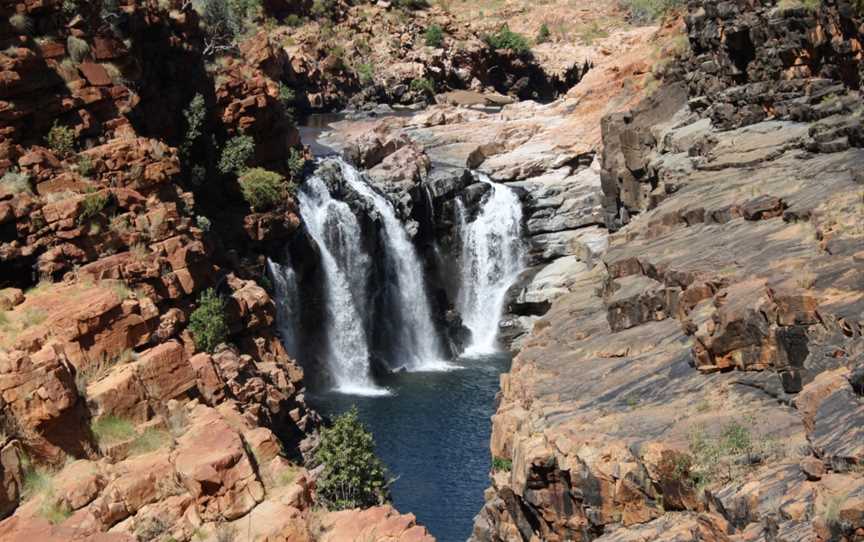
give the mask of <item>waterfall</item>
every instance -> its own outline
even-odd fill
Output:
[[[462,246],[462,271],[460,292],[457,305],[465,326],[471,331],[471,343],[466,350],[467,354],[482,354],[494,352],[500,319],[507,291],[521,272],[523,264],[522,258],[523,248],[521,239],[522,213],[521,201],[512,189],[491,181],[486,175],[478,174],[479,180],[490,186],[476,219],[470,223],[466,222],[465,209],[457,199],[457,210]]]
[[[267,267],[274,289],[277,314],[278,331],[282,342],[288,354],[296,359],[299,353],[298,342],[299,316],[299,294],[296,275],[290,260],[290,256],[286,255],[286,263],[282,265],[267,258]]]
[[[320,177],[312,176],[304,185],[298,196],[300,204],[300,212],[309,233],[319,247],[327,299],[326,308],[326,329],[328,364],[337,391],[351,394],[366,395],[387,394],[386,390],[376,387],[371,378],[368,345],[363,318],[358,308],[366,303],[366,279],[370,264],[370,259],[360,246],[361,234],[359,224],[347,204],[334,199]]]
[[[391,203],[368,185],[354,167],[341,162],[343,176],[349,187],[371,204],[380,217],[383,227],[384,256],[388,274],[395,281],[396,305],[387,317],[398,319],[393,327],[395,332],[394,343],[398,360],[394,360],[409,370],[438,370],[448,368],[439,344],[425,287],[423,269],[416,250],[403,225],[397,217]]]

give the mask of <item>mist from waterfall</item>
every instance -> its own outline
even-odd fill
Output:
[[[370,267],[370,259],[361,246],[362,235],[358,221],[347,204],[334,199],[321,177],[313,176],[305,182],[299,194],[300,212],[309,233],[319,247],[326,297],[326,332],[328,365],[337,391],[350,394],[365,395],[387,394],[387,391],[376,386],[371,377],[368,344],[364,322],[358,307],[366,305],[366,280]]]
[[[388,315],[396,320],[393,328],[396,334],[393,341],[398,362],[407,370],[441,370],[449,367],[444,358],[433,321],[429,300],[425,286],[423,268],[415,248],[402,223],[397,217],[392,204],[384,197],[373,190],[362,178],[361,174],[349,164],[341,162],[342,174],[348,186],[370,203],[381,218],[385,261],[387,272],[394,282],[396,303]]]
[[[477,173],[478,179],[490,187],[475,219],[469,223],[462,202],[457,200],[457,217],[459,224],[462,249],[461,283],[457,305],[464,324],[471,332],[471,342],[464,352],[468,355],[487,354],[495,351],[500,319],[502,314],[507,291],[523,269],[523,244],[521,240],[522,208],[519,198],[515,191],[505,186],[491,181],[486,175]]]

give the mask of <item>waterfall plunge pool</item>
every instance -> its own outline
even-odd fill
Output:
[[[370,380],[351,378],[348,384],[361,384],[353,395],[343,382],[342,389],[312,389],[306,396],[310,405],[326,416],[336,416],[356,406],[363,422],[374,435],[377,451],[395,480],[390,490],[394,506],[402,513],[411,513],[441,542],[463,542],[471,535],[474,517],[484,505],[484,490],[489,486],[491,418],[495,410],[500,374],[509,370],[511,358],[508,352],[486,353],[495,349],[498,326],[492,315],[501,313],[505,292],[521,270],[521,206],[510,190],[493,187],[478,220],[467,224],[461,202],[458,217],[464,253],[451,255],[461,259],[460,300],[456,300],[473,334],[469,353],[453,361],[442,360],[436,346],[427,340],[434,331],[428,326],[420,267],[409,261],[418,257],[397,230],[403,226],[390,223],[389,245],[397,250],[384,258],[400,277],[401,294],[399,304],[410,309],[400,331],[392,337],[400,346],[389,366],[410,368]],[[366,293],[351,280],[351,263],[363,259],[362,254],[349,257],[353,251],[335,241],[345,241],[351,220],[345,217],[337,233],[319,232],[317,243],[333,256],[331,278],[343,275],[346,295],[330,292],[331,299],[342,299],[330,309],[331,341],[331,365],[360,353],[362,358],[368,354],[364,338],[352,342],[349,322],[338,322],[353,299],[364,299]],[[300,301],[291,269],[283,269],[282,280],[275,280],[285,304],[278,303],[283,339],[296,337],[288,308]],[[338,156],[338,151],[326,143],[329,124],[342,118],[334,115],[308,124],[303,138],[317,156]],[[379,208],[385,218],[389,218],[378,197],[357,184],[366,182],[343,163],[343,174],[360,194]],[[308,214],[315,207],[331,216],[342,207],[338,202],[311,201],[307,193],[305,210]],[[477,181],[492,184],[484,176]]]
[[[398,372],[380,379],[379,384],[391,390],[388,396],[354,396],[325,391],[313,392],[306,399],[321,413],[330,416],[338,415],[356,405],[362,420],[375,437],[377,452],[389,469],[391,477],[398,477],[391,488],[393,504],[402,513],[412,513],[441,542],[464,542],[471,534],[474,518],[484,504],[483,491],[489,486],[491,417],[495,408],[495,396],[499,389],[499,374],[509,370],[510,354],[500,353],[455,359],[456,370],[436,372]]]

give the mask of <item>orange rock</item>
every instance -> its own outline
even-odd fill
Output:
[[[435,542],[433,538],[424,527],[417,525],[415,517],[411,514],[401,515],[390,506],[379,506],[364,510],[355,509],[329,513],[324,516],[321,521],[324,532],[320,538],[320,542],[353,542],[358,540],[405,542]]]
[[[96,86],[107,86],[112,84],[112,81],[105,68],[101,65],[90,62],[84,62],[77,67],[90,84]]]
[[[264,498],[264,487],[257,477],[239,434],[235,431],[214,411],[201,407],[193,415],[198,417],[192,428],[178,440],[177,450],[172,454],[173,463],[183,483],[195,499],[198,512],[204,521],[233,520],[246,514]]]

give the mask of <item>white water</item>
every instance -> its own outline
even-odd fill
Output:
[[[299,318],[300,314],[299,305],[300,301],[296,275],[288,255],[286,254],[286,263],[282,265],[267,258],[267,268],[274,286],[278,328],[281,341],[288,354],[296,359],[299,353],[298,340]]]
[[[457,208],[462,246],[462,272],[458,308],[464,324],[471,332],[471,342],[465,352],[469,355],[492,353],[496,350],[496,341],[507,290],[514,282],[523,268],[523,249],[521,239],[522,207],[517,195],[512,189],[491,181],[486,175],[478,174],[479,181],[489,185],[490,189],[475,220],[467,224],[464,209],[459,201]]]
[[[358,308],[366,299],[366,274],[370,268],[369,256],[360,247],[361,234],[359,224],[347,204],[333,199],[324,182],[318,176],[312,176],[299,193],[300,211],[309,233],[319,247],[327,298],[326,331],[329,368],[337,391],[348,394],[363,395],[383,395],[389,392],[376,386],[371,378],[368,345],[363,319]]]
[[[398,300],[397,314],[387,315],[398,319],[395,326],[396,337],[394,338],[399,362],[409,371],[445,370],[452,367],[444,359],[439,343],[425,286],[423,269],[416,250],[403,225],[396,215],[392,205],[388,200],[376,192],[362,179],[360,173],[353,167],[342,161],[342,172],[347,185],[371,204],[382,219],[386,263],[395,281],[395,290]]]

